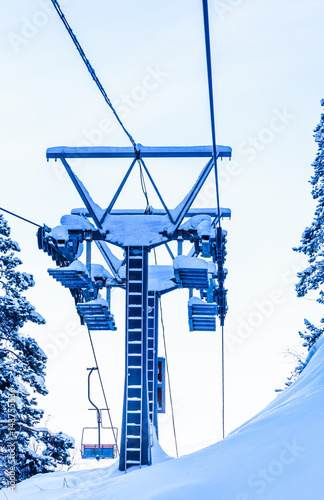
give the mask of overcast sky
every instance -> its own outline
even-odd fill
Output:
[[[311,222],[315,205],[310,194],[311,164],[317,152],[312,133],[320,117],[323,94],[322,36],[323,2],[319,0],[209,0],[210,10],[218,143],[233,147],[233,161],[219,163],[221,205],[232,209],[232,220],[223,223],[228,232],[227,280],[229,308],[226,324],[226,371],[227,431],[231,430],[258,411],[275,396],[274,389],[280,387],[296,363],[284,354],[288,349],[298,345],[298,330],[303,328],[304,316],[315,322],[321,318],[321,308],[313,301],[295,298],[296,272],[305,266],[305,259],[291,250],[298,244],[304,227]],[[46,162],[45,154],[48,147],[63,145],[128,145],[127,139],[118,127],[48,0],[14,0],[2,5],[1,28],[1,162],[2,176],[0,205],[35,221],[53,227],[58,224],[61,216],[82,205],[71,183],[58,164]],[[130,1],[65,0],[61,5],[89,59],[136,141],[146,145],[197,145],[210,143],[210,133],[201,0]],[[86,396],[86,367],[93,365],[86,330],[80,327],[72,299],[67,291],[47,275],[47,268],[54,267],[50,258],[37,249],[34,227],[8,216],[14,238],[20,242],[25,271],[35,274],[36,286],[29,294],[30,300],[47,321],[44,327],[29,326],[26,330],[34,335],[49,356],[47,384],[51,393],[40,403],[51,416],[52,426],[71,434],[79,441],[82,426],[91,424]],[[187,293],[175,292],[163,300],[164,313],[180,452],[196,449],[198,443],[220,438],[220,334],[189,334],[187,322]],[[94,337],[115,422],[120,427],[124,362],[123,346],[124,294],[113,293],[113,310],[118,328],[116,333],[97,333]],[[194,181],[203,163],[164,162],[152,165],[152,172],[171,207],[176,206]],[[95,200],[105,207],[127,164],[77,162],[75,170],[89,188]],[[137,190],[138,179],[135,175],[119,206],[143,207],[144,203]],[[167,415],[161,417],[161,444],[173,454],[169,406]],[[198,199],[196,206],[214,206],[215,202],[211,177]]]

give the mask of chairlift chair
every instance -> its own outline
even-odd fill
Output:
[[[75,269],[71,270],[63,267],[63,268],[52,269],[48,269],[49,275],[59,282],[65,287],[70,289],[75,288],[85,289],[89,288],[91,281],[90,277],[83,271]]]
[[[90,368],[88,378],[88,397],[90,404],[94,407],[90,410],[96,410],[97,416],[97,427],[84,427],[82,431],[81,446],[81,455],[82,459],[95,459],[99,461],[101,459],[113,459],[117,457],[117,443],[118,429],[115,427],[104,427],[102,424],[102,410],[108,411],[108,408],[103,409],[99,409],[92,401],[90,395],[90,378],[93,371],[98,369],[96,368]],[[102,431],[106,431],[111,430],[114,436],[115,443],[112,444],[102,443],[101,435]],[[86,442],[85,437],[85,430],[97,430],[97,443],[90,443]]]
[[[196,297],[192,297],[188,303],[189,327],[190,331],[216,331],[216,324],[217,304],[213,303],[208,303]]]
[[[113,315],[110,311],[108,302],[101,298],[82,303],[78,303],[76,307],[79,314],[83,319],[87,326],[89,330],[93,331],[106,330],[115,331],[116,329],[115,320]]]
[[[212,277],[212,273],[210,273],[209,269],[210,265],[214,272],[214,264],[212,263],[208,264],[205,260],[199,258],[180,255],[173,260],[175,280],[178,286],[182,288],[197,289],[208,289],[210,282],[210,277]]]

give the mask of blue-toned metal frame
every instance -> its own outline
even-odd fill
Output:
[[[171,240],[188,238],[180,228],[185,218],[206,214],[212,216],[214,224],[221,218],[231,216],[231,210],[222,208],[192,208],[193,204],[214,166],[213,148],[209,146],[169,147],[147,147],[137,144],[136,153],[132,147],[100,147],[78,148],[68,147],[48,148],[47,159],[60,160],[79,194],[88,212],[75,210],[71,213],[88,216],[92,219],[97,229],[93,233],[92,237],[113,274],[118,287],[123,285],[111,258],[110,251],[102,233],[103,224],[108,215],[114,216],[123,215],[145,215],[144,211],[139,209],[115,209],[114,207],[134,167],[138,163],[147,176],[162,205],[163,209],[150,208],[150,216],[167,216],[172,225],[171,229],[160,243],[140,248],[145,256],[141,265],[141,292],[130,292],[128,287],[138,282],[128,274],[134,272],[133,266],[126,265],[126,363],[123,418],[119,469],[124,470],[133,465],[147,465],[151,463],[151,427],[152,422],[158,432],[157,413],[165,413],[165,358],[157,358],[157,349],[153,359],[149,358],[148,325],[148,253],[153,247],[164,244],[171,258],[175,258],[168,244]],[[76,158],[108,158],[131,159],[131,163],[120,184],[103,214],[99,216],[93,201],[88,192],[72,169],[67,160]],[[170,210],[163,198],[144,160],[147,158],[206,158],[207,162],[203,167],[195,183],[180,205],[178,211]],[[155,380],[153,400],[149,400],[148,383],[149,363],[153,363]],[[130,326],[128,321],[134,321],[135,308],[139,307],[137,301],[140,296],[141,303],[141,327]],[[231,158],[231,148],[224,146],[216,146],[216,159]],[[133,253],[138,250],[134,247],[127,247],[126,252],[127,258],[134,259]],[[157,313],[154,337],[158,335]],[[153,403],[154,411],[150,413],[149,402]],[[198,249],[194,246],[191,253],[196,254]],[[168,289],[165,293],[177,288],[176,284],[173,289]],[[140,351],[136,352],[137,346],[141,346]],[[117,241],[111,243],[118,245]]]
[[[182,223],[185,217],[189,215],[190,210],[198,194],[209,175],[214,165],[213,152],[213,148],[209,146],[171,147],[148,147],[138,144],[138,156],[136,157],[133,149],[129,147],[63,147],[49,148],[47,151],[47,159],[60,159],[96,226],[100,230],[108,214],[114,215],[139,214],[143,215],[143,212],[137,211],[129,211],[112,210],[126,183],[133,168],[138,160],[144,169],[157,195],[163,206],[163,210],[153,210],[152,215],[167,215],[174,228],[174,234]],[[132,162],[101,219],[98,218],[89,195],[74,173],[66,158],[132,158]],[[175,218],[172,214],[172,211],[168,208],[143,158],[210,158],[202,170],[197,180],[189,193],[183,201],[184,202],[179,214]],[[217,158],[231,158],[231,148],[226,146],[216,146]],[[218,220],[220,212],[221,217],[230,217],[230,210],[226,209],[220,209],[220,211],[212,211],[216,223]],[[102,245],[97,245],[113,273],[116,274],[116,271],[111,264],[105,257]],[[195,215],[204,213],[204,211],[196,209]]]

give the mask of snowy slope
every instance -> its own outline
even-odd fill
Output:
[[[324,431],[324,339],[320,339],[317,345],[318,349],[299,379],[261,412],[222,441],[200,451],[177,459],[168,460],[150,467],[132,471],[126,474],[117,471],[117,463],[106,469],[51,474],[35,476],[17,486],[16,493],[6,492],[8,499],[23,500],[67,500],[71,499],[112,500],[249,500],[257,499],[272,500],[324,500]],[[160,451],[156,461],[165,460]],[[62,486],[65,477],[68,486]]]

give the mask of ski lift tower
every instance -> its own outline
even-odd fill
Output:
[[[47,158],[61,161],[81,198],[85,207],[62,217],[60,226],[52,230],[46,226],[38,231],[39,247],[53,258],[59,267],[48,272],[72,292],[82,323],[87,325],[89,330],[115,330],[115,322],[110,310],[110,291],[113,286],[124,288],[126,292],[125,361],[125,381],[119,469],[125,471],[132,466],[150,465],[152,461],[151,455],[153,427],[158,434],[157,414],[159,410],[158,391],[158,318],[159,302],[161,295],[179,288],[189,288],[189,325],[191,331],[215,331],[217,315],[222,327],[227,309],[224,282],[227,273],[224,268],[226,232],[218,226],[219,218],[230,217],[230,210],[222,208],[191,208],[194,202],[214,166],[212,146],[184,147],[146,147],[136,144],[137,153],[132,147],[60,147],[47,149]],[[194,158],[206,161],[196,182],[180,204],[173,210],[167,206],[146,164],[146,160],[155,158],[169,159],[182,158]],[[74,159],[129,159],[131,163],[121,183],[107,208],[103,210],[96,204],[67,161]],[[162,205],[163,209],[114,209],[115,204],[133,169],[137,164],[150,182]],[[165,244],[171,257],[171,266],[149,265],[149,254],[151,250]],[[91,242],[97,245],[109,269],[98,272],[98,266],[91,262]],[[125,253],[125,260],[119,263],[108,245],[122,247]],[[217,145],[217,159],[231,158],[231,148]],[[82,241],[86,243],[86,267],[78,261]],[[193,245],[188,255],[182,255],[182,241],[188,241]],[[178,241],[178,255],[174,256],[168,244],[173,241]],[[100,298],[99,290],[105,288],[107,292],[107,299]],[[200,297],[194,297],[193,290],[198,290]]]

